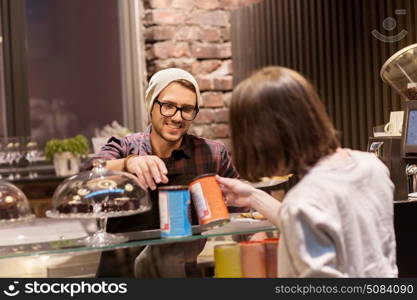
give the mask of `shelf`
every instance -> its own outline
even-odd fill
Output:
[[[278,229],[268,222],[264,221],[263,223],[253,223],[253,225],[247,224],[243,227],[235,226],[223,227],[227,230],[211,230],[206,232],[199,226],[193,226],[193,235],[186,237],[165,239],[160,237],[160,230],[148,230],[144,231],[123,233],[122,235],[127,236],[129,240],[127,242],[100,247],[94,247],[78,244],[84,237],[76,239],[57,239],[46,242],[6,245],[0,246],[0,259],[4,259],[16,257],[24,257],[46,255],[57,254],[81,254],[89,252],[98,252],[124,248],[135,247],[140,246],[165,244],[191,241],[215,237],[231,235],[245,235],[260,232],[270,232]],[[43,219],[37,219],[27,224],[33,228],[33,226],[50,226],[50,228],[59,223],[59,220]],[[24,226],[16,223],[16,227],[1,227],[0,234],[1,236],[1,230],[12,230],[19,226]],[[75,222],[81,222],[81,220],[71,220]],[[86,230],[83,235],[87,236]],[[43,227],[46,229],[49,227]]]

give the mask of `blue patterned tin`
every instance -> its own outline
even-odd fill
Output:
[[[190,194],[187,186],[180,186],[166,186],[159,188],[159,206],[160,220],[161,238],[170,238],[183,237],[192,235],[192,230],[190,212]]]

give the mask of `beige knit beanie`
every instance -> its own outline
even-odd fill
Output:
[[[191,83],[195,88],[197,99],[197,104],[199,107],[202,103],[200,92],[198,85],[194,77],[189,73],[181,69],[177,68],[169,68],[156,72],[151,78],[147,89],[145,95],[146,108],[149,114],[150,112],[154,101],[158,96],[163,89],[172,82],[178,80],[185,80]]]

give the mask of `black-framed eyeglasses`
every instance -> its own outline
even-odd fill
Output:
[[[170,103],[160,102],[159,100],[155,100],[154,102],[159,104],[160,108],[160,114],[166,117],[171,117],[175,115],[179,109],[180,113],[181,111],[181,116],[183,120],[190,121],[194,120],[196,116],[200,109],[196,106],[190,106],[178,107],[175,105]]]

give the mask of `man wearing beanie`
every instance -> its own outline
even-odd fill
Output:
[[[106,167],[115,170],[122,170],[135,174],[141,187],[150,191],[153,206],[151,212],[128,217],[109,219],[107,228],[108,232],[117,232],[152,229],[159,228],[159,220],[157,187],[161,185],[187,184],[196,176],[208,173],[214,173],[224,177],[237,177],[238,175],[233,166],[229,155],[222,143],[194,136],[187,133],[193,121],[198,114],[201,103],[201,97],[198,85],[192,75],[182,69],[170,68],[155,73],[150,80],[145,96],[147,112],[149,112],[150,124],[144,132],[136,133],[121,139],[112,137],[95,158],[101,158],[106,160]],[[196,258],[205,245],[205,240],[145,247],[135,261],[135,277],[179,277],[196,276]]]

